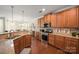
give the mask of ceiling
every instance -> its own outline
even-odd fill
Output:
[[[72,7],[72,5],[14,5],[14,13],[13,11],[14,15],[14,18],[13,19],[17,21],[22,21],[23,17],[22,12],[24,9],[24,19],[25,21],[29,21],[32,20],[32,22],[34,18],[37,18],[42,16],[50,12],[55,12],[62,9],[70,7]],[[5,17],[6,19],[11,20],[12,16],[12,10],[10,5],[0,5],[0,17]],[[41,13],[38,12],[43,8],[47,9],[46,10],[45,12]]]

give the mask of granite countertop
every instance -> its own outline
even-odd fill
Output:
[[[9,32],[3,32],[5,33],[0,33],[0,35],[3,35],[11,33]],[[10,32],[13,33],[22,32],[26,32],[24,31],[13,31],[15,32]]]
[[[59,33],[51,33],[49,34],[56,35],[67,37],[78,39],[79,39],[79,37],[75,36],[77,37],[72,36],[71,34]]]
[[[14,47],[13,40],[0,40],[0,54],[15,54],[14,49]]]
[[[12,39],[4,39],[0,40],[0,54],[15,54],[14,47],[13,39],[14,40],[15,40],[25,35],[21,35],[19,36],[18,36]]]

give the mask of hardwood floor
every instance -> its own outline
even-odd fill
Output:
[[[33,39],[35,40],[32,40],[31,48],[32,48],[31,54],[66,54],[64,52],[56,48],[51,46],[51,45],[44,43],[39,40]]]

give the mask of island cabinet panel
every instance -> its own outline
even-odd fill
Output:
[[[48,39],[48,43],[54,46],[55,44],[55,40],[54,35],[50,34],[49,33]]]
[[[13,41],[14,43],[14,45],[15,53],[18,54],[25,48],[27,48],[29,45],[31,48],[31,42],[32,36],[30,35],[25,35],[23,36],[18,38]]]
[[[57,23],[56,14],[52,14],[51,17],[51,27],[56,27],[56,23],[57,25],[56,21]]]
[[[66,39],[65,44],[65,49],[64,50],[71,53],[79,53],[77,50],[79,49],[78,46],[78,39],[68,38],[70,37],[65,37],[65,41]]]
[[[30,35],[26,36],[26,41],[27,39],[25,47],[31,47],[31,43],[32,37],[33,36]]]
[[[65,14],[67,15],[64,17],[68,17],[66,19],[66,21],[67,19],[66,24],[67,22],[66,27],[73,28],[77,28],[78,26],[78,14],[77,10],[78,12],[77,8],[70,8],[72,9],[68,9]]]
[[[20,39],[19,37],[20,41],[20,50],[21,52],[24,48],[24,40],[22,36]]]
[[[18,40],[14,40],[14,45],[15,53],[19,54],[21,49],[20,48],[20,39],[16,39]]]
[[[55,35],[55,45],[58,49],[59,48],[63,50],[65,46],[65,41],[63,36],[59,36]]]

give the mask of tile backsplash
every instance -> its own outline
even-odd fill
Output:
[[[75,29],[63,28],[53,28],[53,32],[56,33],[54,32],[60,33],[64,33],[69,34],[73,32],[79,32],[79,29]]]

